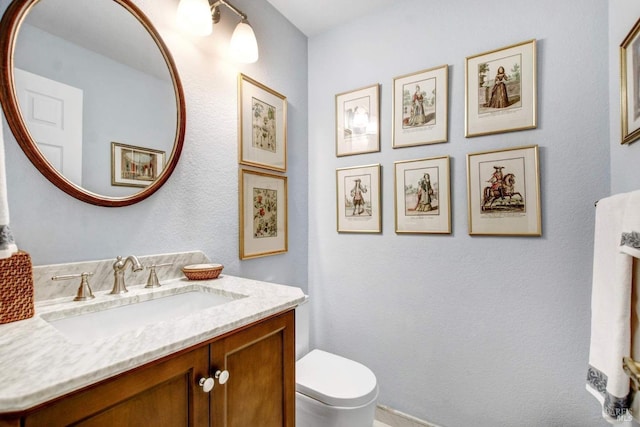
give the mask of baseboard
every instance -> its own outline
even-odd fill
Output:
[[[377,405],[376,410],[375,419],[392,427],[441,427],[439,426],[425,421],[383,405]]]

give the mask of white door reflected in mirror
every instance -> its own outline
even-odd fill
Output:
[[[82,113],[83,91],[77,88],[16,68],[14,72],[16,91],[23,114],[23,118],[40,150],[54,168],[77,186],[82,186]]]

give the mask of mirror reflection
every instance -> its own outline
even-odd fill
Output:
[[[113,0],[41,0],[30,9],[18,31],[14,56],[14,80],[22,117],[30,134],[49,163],[69,181],[89,192],[110,197],[130,196],[152,183],[161,172],[172,154],[178,129],[178,112],[173,80],[164,57],[146,28],[126,9]]]

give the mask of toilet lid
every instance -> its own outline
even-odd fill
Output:
[[[376,377],[370,369],[359,363],[321,350],[315,349],[296,362],[296,391],[322,402],[331,406],[354,407],[365,405],[377,396],[377,384]]]

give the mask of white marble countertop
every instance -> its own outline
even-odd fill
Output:
[[[172,280],[155,289],[145,289],[141,286],[131,286],[125,296],[107,295],[107,291],[95,292],[96,298],[85,302],[70,302],[70,299],[43,301],[36,304],[36,315],[31,319],[0,325],[0,413],[20,412],[73,391],[181,350],[206,341],[248,324],[294,307],[304,301],[305,296],[300,288],[229,276],[222,274],[218,279],[205,281]],[[183,291],[186,286],[198,286],[208,291],[234,297],[231,302],[197,311],[188,315],[138,327],[120,334],[79,344],[71,341],[44,318],[51,320],[61,313],[68,317],[70,311],[77,312],[96,304],[118,305],[132,298],[141,300]]]

